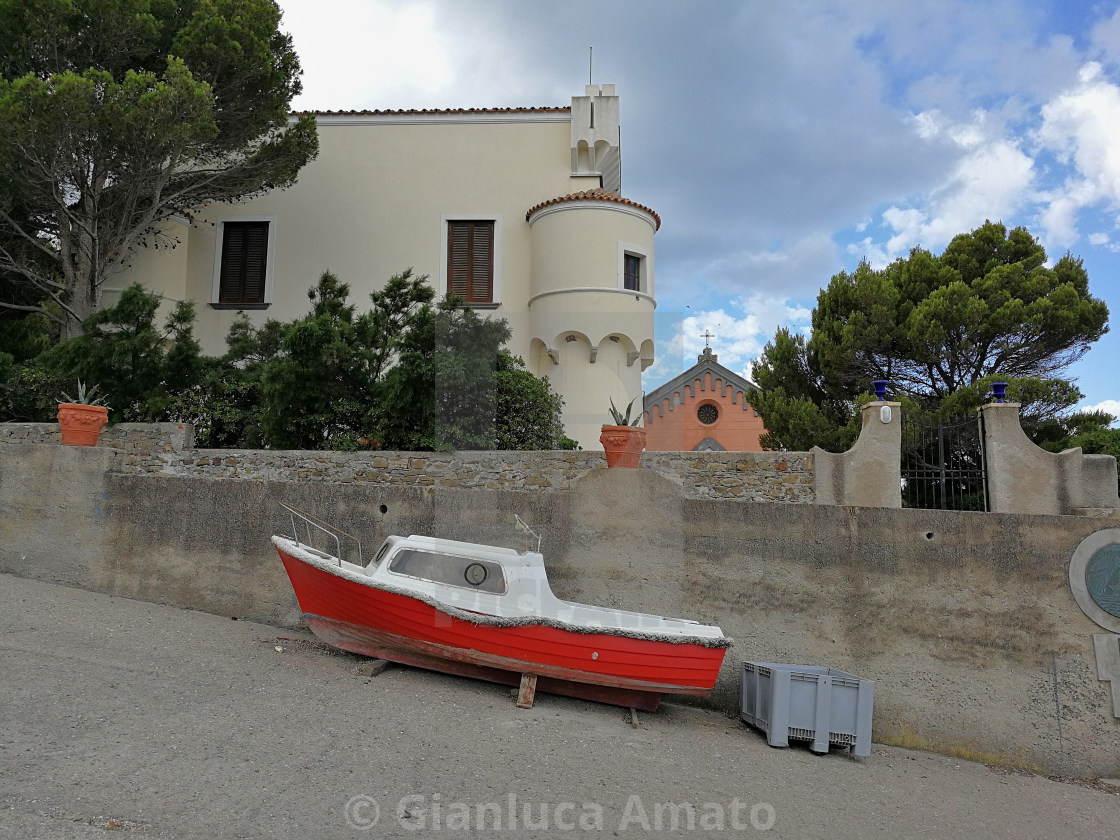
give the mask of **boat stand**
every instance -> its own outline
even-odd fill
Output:
[[[368,679],[378,676],[386,670],[394,662],[381,658],[370,658],[358,664],[351,672],[359,676]]]
[[[535,696],[537,681],[537,674],[524,673],[521,675],[520,686],[516,703],[518,708],[529,709],[533,707]]]
[[[516,701],[516,707],[530,710],[534,704],[537,685],[537,674],[522,673],[520,677],[520,683]],[[629,706],[630,724],[633,728],[639,728],[639,722],[637,710],[634,706]]]

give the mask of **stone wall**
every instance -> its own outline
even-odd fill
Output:
[[[131,453],[165,453],[180,452],[194,447],[194,431],[192,425],[171,423],[121,423],[104,427],[98,442],[98,447],[116,449]],[[7,423],[0,423],[0,445],[61,445],[61,434],[57,423]]]
[[[248,450],[203,450],[191,448],[192,428],[175,424],[119,424],[105,429],[96,449],[118,449],[111,462],[111,472],[129,475],[191,476],[243,480],[384,485],[397,486],[552,491],[569,490],[573,483],[594,470],[606,469],[602,452],[572,451],[498,452],[339,452]],[[642,466],[670,479],[690,498],[728,498],[759,501],[809,503],[813,501],[813,457],[805,453],[643,452]],[[56,424],[0,424],[0,444],[55,444],[61,442]]]

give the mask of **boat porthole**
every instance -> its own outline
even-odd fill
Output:
[[[471,563],[465,569],[464,575],[467,582],[475,586],[482,584],[487,579],[487,571],[485,567],[478,563]]]
[[[593,660],[597,660],[598,656],[598,654],[597,652],[593,652],[592,657]]]

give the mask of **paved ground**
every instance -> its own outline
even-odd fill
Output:
[[[275,628],[0,575],[0,838],[90,838],[115,830],[140,838],[564,837],[574,835],[617,837],[761,836],[779,838],[1114,838],[1120,819],[1120,791],[1096,790],[1028,775],[997,773],[981,765],[876,745],[869,759],[769,748],[761,736],[723,715],[675,705],[640,717],[639,729],[629,727],[627,712],[610,707],[539,694],[533,710],[517,710],[505,688],[396,666],[370,678],[367,661]]]

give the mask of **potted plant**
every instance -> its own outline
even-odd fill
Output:
[[[608,468],[618,467],[634,469],[638,468],[641,452],[645,448],[646,436],[645,430],[636,426],[641,420],[641,414],[631,422],[630,415],[634,400],[627,405],[625,415],[615,407],[612,398],[610,408],[610,415],[615,424],[602,426],[600,440],[606,455]]]
[[[101,431],[108,421],[108,407],[104,405],[103,398],[95,396],[97,389],[96,384],[87,390],[83,383],[78,380],[78,395],[76,400],[64,394],[59,404],[58,419],[64,445],[91,446],[96,445]]]

